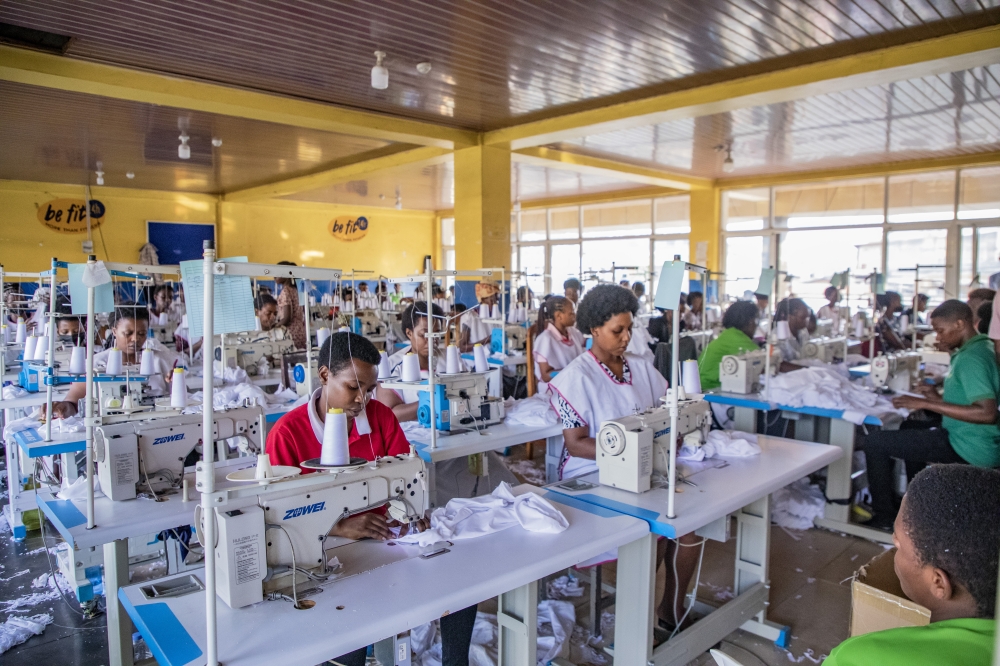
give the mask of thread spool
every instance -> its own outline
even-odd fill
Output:
[[[69,369],[70,374],[79,375],[85,374],[86,370],[86,348],[79,346],[72,347]]]
[[[182,481],[182,502],[190,502],[189,493],[189,480],[185,477]]]
[[[473,350],[475,369],[477,373],[487,372],[489,369],[485,348],[480,344],[475,344]]]
[[[152,350],[144,349],[141,354],[140,369],[140,374],[144,376],[150,376],[155,374],[154,358]]]
[[[349,464],[350,458],[346,414],[340,409],[329,409],[324,424],[324,433],[320,463],[324,465],[337,466]]]
[[[854,321],[855,337],[860,339],[865,336],[865,322],[859,318]]]
[[[4,344],[8,344],[11,342],[10,335],[10,329],[5,323],[0,326],[0,339],[2,339]]]
[[[378,380],[383,380],[388,379],[391,375],[391,370],[388,356],[385,351],[379,351],[380,359],[378,367]]]
[[[488,319],[490,316],[490,308],[488,304],[482,303],[479,308],[479,316],[484,319]]]
[[[168,319],[168,314],[165,312],[160,313],[158,318],[160,326],[167,326],[169,322]]]
[[[341,326],[338,330],[339,333],[343,333],[350,332],[350,328],[346,326]]]
[[[682,364],[682,385],[684,390],[687,395],[701,394],[700,375],[697,360],[685,360]]]
[[[184,369],[178,367],[173,370],[173,376],[171,384],[171,408],[176,409],[182,409],[186,408],[188,403]],[[145,362],[145,356],[151,352],[144,352],[144,357],[143,361]]]
[[[109,352],[107,359],[106,368],[105,372],[110,375],[117,375],[121,373],[122,367],[122,350],[113,347]]]
[[[188,316],[185,312],[182,316],[182,318],[181,327],[187,329],[188,327]]]
[[[326,340],[331,336],[331,330],[327,327],[322,327],[316,330],[317,346],[321,348]]]
[[[421,378],[419,360],[416,354],[411,352],[404,355],[402,363],[401,380],[405,382],[419,382]]]
[[[36,346],[34,350],[33,360],[41,361],[45,361],[49,345],[49,337],[46,335],[38,338]]]
[[[259,480],[263,480],[271,478],[274,476],[272,468],[270,463],[269,454],[262,453],[257,456],[257,463],[255,471],[255,479]]]
[[[491,318],[496,320],[500,319],[501,314],[500,312],[500,308],[498,304],[494,304],[492,307]]]
[[[255,316],[255,331],[262,331],[262,327],[261,323],[260,318],[259,316]]]
[[[24,345],[25,345],[22,357],[25,360],[33,360],[36,346],[37,346],[38,338],[33,335],[29,335],[24,341]]]
[[[789,326],[787,321],[779,321],[776,325],[776,335],[778,340],[785,340],[791,337],[790,330]]]
[[[25,343],[27,334],[26,329],[26,324],[23,317],[18,317],[16,327],[15,344],[21,344]]]
[[[456,374],[460,372],[459,348],[453,344],[447,347],[446,354],[446,374]]]
[[[909,326],[909,316],[904,314],[899,317],[899,327],[901,331],[906,331]]]

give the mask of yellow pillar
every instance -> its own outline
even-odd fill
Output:
[[[492,146],[476,146],[455,150],[455,222],[456,270],[472,270],[482,268],[509,267],[511,251],[510,236],[511,192],[511,158],[509,150]]]
[[[703,265],[712,271],[721,271],[721,265],[721,240],[720,189],[712,187],[692,189],[690,193],[690,219],[691,223],[690,242],[690,259],[692,263]]]

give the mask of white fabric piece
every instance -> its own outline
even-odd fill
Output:
[[[9,400],[21,397],[28,395],[28,391],[22,387],[11,384],[13,385],[2,386],[2,399]]]
[[[564,600],[583,596],[584,590],[577,578],[564,575],[547,582],[547,597],[554,600]]]
[[[546,329],[536,337],[533,346],[533,354],[536,361],[542,361],[546,363],[554,370],[558,371],[564,369],[577,357],[586,351],[586,343],[582,332],[574,326],[567,329],[567,336],[564,338],[553,324],[549,323]],[[541,369],[536,364],[535,369],[535,375],[538,380],[542,380]],[[543,390],[539,388],[538,392],[543,394]]]
[[[818,485],[810,484],[807,477],[798,480],[791,484],[772,493],[771,504],[771,521],[779,526],[787,529],[804,530],[812,527],[816,518],[823,517],[825,509],[825,498]]]
[[[469,328],[469,340],[470,344],[478,343],[485,340],[488,345],[492,332],[492,326],[483,322],[479,314],[478,308],[471,308],[464,313],[460,319],[463,328]]]
[[[299,399],[299,397],[296,391],[288,388],[282,388],[271,394],[265,394],[265,395],[269,404],[278,404],[295,401]]]
[[[244,406],[246,400],[250,401],[250,405],[266,407],[268,403],[268,397],[261,388],[249,383],[221,387],[213,390],[213,409],[230,409]],[[201,413],[201,407],[204,397],[203,392],[199,391],[190,395],[189,399],[192,403],[183,413]]]
[[[633,318],[633,325],[631,330],[632,334],[626,352],[633,354],[646,360],[652,364],[655,360],[655,356],[649,345],[654,341],[649,333],[646,324],[638,318]]]
[[[761,454],[761,450],[757,443],[757,435],[737,431],[721,430],[714,430],[709,432],[705,444],[697,446],[685,441],[677,453],[677,459],[689,462],[699,462],[708,458],[729,458],[748,457]]]
[[[607,373],[592,353],[588,352],[578,357],[549,384],[549,390],[560,394],[589,428],[589,437],[596,437],[602,422],[613,419],[655,406],[666,393],[667,382],[651,363],[640,357],[626,352],[625,357],[631,373],[631,384],[620,384]],[[597,470],[596,461],[570,456],[561,470],[561,475],[564,479],[591,473]]]
[[[0,625],[0,655],[12,648],[27,641],[31,636],[40,635],[44,632],[46,626],[52,623],[53,619],[52,615],[48,613],[44,613],[31,616],[9,616],[4,624]]]
[[[546,500],[531,492],[515,497],[508,483],[503,482],[489,496],[469,499],[459,498],[450,500],[445,507],[434,510],[431,516],[431,527],[426,531],[405,536],[398,540],[399,543],[426,546],[442,541],[469,539],[500,531],[519,525],[528,531],[547,533],[560,533],[568,527],[568,522],[561,512]]]
[[[222,380],[225,385],[236,385],[248,383],[250,381],[247,372],[241,367],[233,367],[227,366],[223,368],[222,363],[218,361],[213,361],[213,375],[215,380]]]
[[[572,635],[576,619],[574,606],[569,601],[545,600],[538,604],[537,627],[538,636],[537,643],[537,663],[542,666],[559,657],[569,658],[569,639]]]
[[[64,478],[61,489],[56,495],[58,499],[65,500],[84,500],[87,496],[87,483],[86,476],[79,476],[74,482],[70,483]],[[98,477],[95,475],[93,480],[94,482],[94,494],[95,498],[105,496],[101,490]]]
[[[544,427],[552,425],[558,422],[558,417],[552,409],[547,395],[539,394],[529,398],[513,401],[511,406],[505,410],[505,423],[509,425],[521,425],[533,427]]]
[[[772,404],[796,407],[804,406],[837,410],[846,410],[863,414],[879,416],[891,413],[906,417],[908,411],[895,409],[889,400],[882,396],[855,385],[835,371],[825,367],[808,367],[793,372],[783,373],[768,379],[763,377],[769,386],[769,399]]]

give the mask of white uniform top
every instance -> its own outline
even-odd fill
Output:
[[[446,315],[451,311],[452,305],[452,300],[445,298],[433,298],[433,304],[440,308]]]
[[[655,361],[655,356],[649,345],[654,341],[643,321],[637,317],[633,319],[632,336],[625,352],[639,356],[651,363]]]
[[[617,380],[610,372],[589,350],[575,359],[549,383],[550,400],[565,425],[573,424],[577,427],[588,426],[588,437],[596,437],[602,423],[658,404],[667,391],[667,382],[652,364],[637,356],[626,352],[625,359],[628,370],[622,381]],[[560,470],[561,478],[569,478],[597,471],[596,460],[573,457],[564,449]]]
[[[475,343],[490,339],[492,332],[492,327],[482,322],[478,312],[478,308],[471,308],[461,317],[462,326],[469,329],[469,343]]]
[[[175,367],[187,367],[187,360],[166,348],[158,341],[153,338],[149,338],[154,357],[154,375],[150,376],[148,382],[151,395],[158,396],[166,395],[168,391],[167,384],[167,378],[171,377]],[[107,360],[111,350],[107,349],[95,354],[94,359],[95,371],[103,371],[107,365]],[[137,366],[130,366],[136,369],[137,375]]]
[[[577,357],[586,351],[584,335],[575,326],[567,328],[567,337],[563,337],[551,322],[546,329],[534,339],[533,355],[536,362],[545,362],[554,370],[563,370]],[[538,393],[545,393],[540,367],[535,365],[535,376],[539,380]]]
[[[818,320],[827,319],[832,320],[832,331],[836,334],[840,329],[840,310],[838,306],[831,306],[828,304],[821,307],[816,314]]]
[[[790,362],[794,361],[800,358],[802,346],[809,338],[808,329],[804,328],[799,331],[798,336],[791,336],[787,339],[778,341],[777,346],[781,352],[783,361]]]
[[[702,313],[696,313],[691,310],[687,310],[683,316],[682,319],[685,325],[685,329],[689,331],[695,331],[702,330]]]
[[[403,357],[412,350],[409,345],[390,356],[389,360],[391,375],[396,378],[401,377]],[[403,400],[405,404],[411,404],[419,401],[419,395],[420,391],[415,389],[398,390],[394,389],[394,392]],[[437,347],[435,355],[435,371],[439,372],[446,367],[446,356],[443,348]],[[460,358],[460,371],[464,372],[468,370],[464,360]],[[428,379],[428,371],[421,368],[421,379]]]

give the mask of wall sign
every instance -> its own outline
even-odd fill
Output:
[[[76,233],[87,232],[87,215],[84,199],[59,198],[40,205],[37,210],[37,218],[43,225],[52,230],[65,233]],[[102,223],[105,212],[105,207],[103,203],[97,200],[89,200],[90,209],[91,227],[96,228]]]
[[[347,241],[353,241],[361,239],[366,235],[369,223],[366,217],[360,216],[356,218],[349,216],[341,216],[333,219],[329,224],[328,229],[332,236],[340,240]]]

